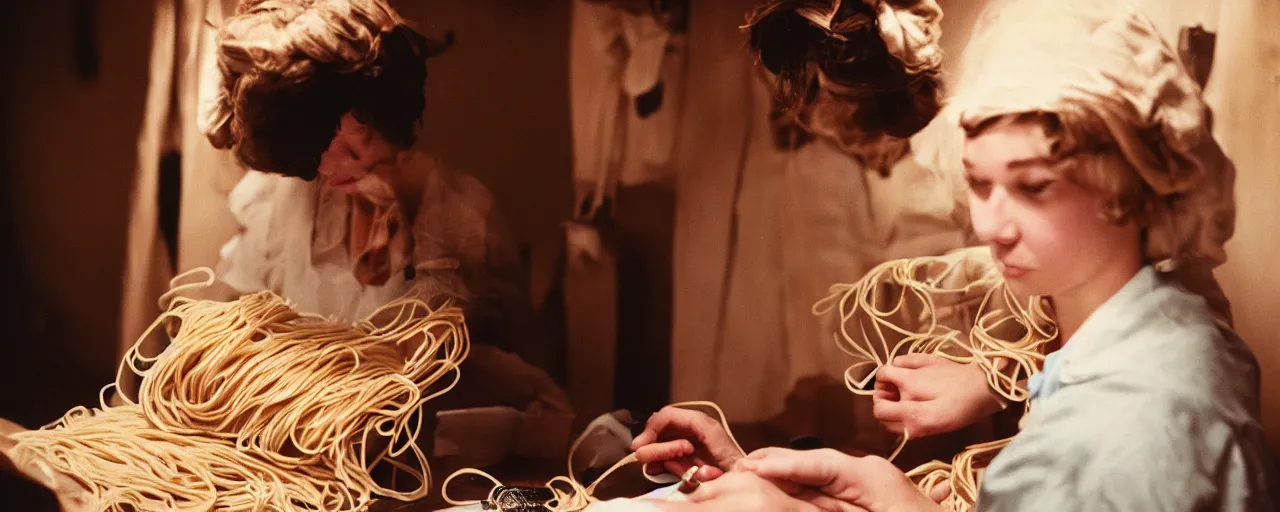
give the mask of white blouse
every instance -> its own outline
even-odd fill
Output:
[[[218,276],[241,294],[268,289],[288,299],[297,309],[348,321],[363,318],[381,306],[412,291],[422,298],[446,295],[468,305],[468,321],[507,301],[522,301],[518,252],[507,235],[489,190],[471,175],[438,167],[425,156],[416,152],[407,164],[427,168],[421,203],[413,224],[413,271],[397,272],[382,286],[365,285],[356,280],[347,251],[346,237],[349,224],[350,198],[342,193],[326,189],[321,183],[250,170],[228,197],[230,209],[241,226],[241,231],[222,247]]]

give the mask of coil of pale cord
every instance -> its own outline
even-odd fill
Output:
[[[856,360],[845,372],[845,384],[855,395],[871,395],[870,383],[879,369],[900,355],[911,353],[933,354],[961,364],[975,364],[983,369],[991,389],[1010,402],[1027,402],[1028,394],[1017,382],[1041,370],[1048,344],[1057,339],[1057,328],[1042,297],[1020,300],[1008,288],[992,262],[986,247],[957,250],[943,256],[893,260],[877,266],[856,283],[833,285],[829,296],[816,303],[812,311],[818,316],[839,310],[839,329],[834,335],[837,345]],[[969,446],[948,464],[936,460],[908,472],[908,476],[927,493],[945,480],[952,490],[942,505],[951,512],[971,510],[976,500],[980,472],[1010,439]],[[899,453],[910,437],[906,431],[893,454]]]
[[[198,269],[178,277],[162,301],[165,311],[141,338],[164,326],[172,338],[167,348],[155,355],[140,354],[142,339],[125,353],[115,384],[103,388],[100,409],[76,408],[43,429],[13,434],[15,463],[42,463],[79,481],[91,494],[96,510],[365,510],[377,497],[412,500],[424,497],[431,487],[426,456],[416,443],[423,422],[421,405],[450,390],[458,382],[458,366],[469,352],[469,340],[460,309],[447,303],[434,308],[414,298],[393,301],[358,323],[340,324],[293,310],[284,299],[270,292],[253,293],[231,302],[199,301],[176,295],[214,282],[209,269]],[[136,398],[119,393],[124,405],[108,406],[107,394],[127,372],[141,377]],[[374,479],[374,471],[385,465],[396,475],[388,486]],[[201,272],[205,281],[183,285],[177,283]],[[398,483],[417,483],[406,491]]]

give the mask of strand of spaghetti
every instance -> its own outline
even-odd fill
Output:
[[[671,404],[670,406],[679,408],[702,407],[710,408],[716,412],[719,420],[727,435],[734,446],[741,455],[746,455],[746,453],[732,432],[726,415],[722,408],[713,402],[707,401],[687,401]]]
[[[910,435],[908,431],[904,429],[903,434],[899,443],[896,448],[892,451],[887,460],[892,462],[900,453],[906,445],[910,439]]]
[[[212,269],[205,267],[200,267],[191,269],[176,276],[171,279],[169,284],[170,290],[160,296],[158,303],[161,310],[168,309],[174,298],[183,293],[193,290],[211,287],[217,279]],[[205,276],[204,280],[198,282],[183,284],[178,284],[197,274],[202,274]]]
[[[584,438],[580,437],[570,447],[568,456],[567,475],[554,477],[545,485],[553,494],[554,498],[546,504],[545,508],[551,512],[579,512],[598,500],[593,496],[597,486],[622,467],[639,462],[635,452],[619,460],[607,469],[589,486],[584,486],[577,481],[572,463],[573,457]],[[499,506],[500,511],[502,483],[491,475],[478,469],[465,468],[456,471],[445,479],[441,489],[442,497],[447,503],[456,506],[472,505],[485,502]],[[456,477],[469,474],[480,476],[494,483],[486,500],[456,500],[449,496],[448,486]],[[730,440],[741,455],[747,455],[733,434],[724,411],[715,403],[708,401],[690,401],[671,404],[671,407],[706,407],[715,411],[721,424]],[[643,476],[653,482],[663,484],[668,483],[655,480],[653,476],[641,470]],[[567,489],[558,488],[556,484],[564,485]]]
[[[932,490],[938,485],[944,482],[949,483],[953,472],[950,464],[943,463],[939,461],[932,461],[907,472],[906,476],[914,482],[918,488],[926,494],[932,494]]]

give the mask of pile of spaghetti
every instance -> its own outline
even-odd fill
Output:
[[[105,387],[100,409],[77,408],[43,429],[12,434],[10,457],[18,468],[34,464],[72,478],[84,487],[94,510],[365,510],[377,496],[411,501],[425,496],[431,486],[426,456],[416,443],[423,419],[422,405],[452,388],[470,345],[461,310],[447,303],[435,308],[415,299],[395,300],[360,322],[344,325],[293,310],[280,296],[262,291],[227,303],[175,298],[142,338],[163,327],[171,343],[158,355],[139,354],[142,339],[125,355],[115,384]],[[121,405],[107,405],[106,394],[128,371],[140,376],[136,398],[119,393]],[[405,491],[396,479],[417,483]],[[384,484],[384,468],[393,481]]]
[[[814,314],[840,313],[840,330],[835,334],[837,345],[857,360],[845,373],[846,386],[855,394],[868,395],[877,370],[899,355],[910,353],[928,353],[964,364],[977,364],[983,369],[993,390],[1009,401],[1027,403],[1027,392],[1018,382],[1041,370],[1048,345],[1057,339],[1057,329],[1044,298],[1034,297],[1021,301],[1009,290],[984,246],[954,251],[942,256],[895,260],[879,265],[856,283],[832,285],[831,295],[814,305]],[[936,460],[906,473],[926,493],[945,481],[952,491],[943,504],[948,511],[966,511],[974,507],[981,471],[1009,440],[1004,439],[968,447],[948,464]]]

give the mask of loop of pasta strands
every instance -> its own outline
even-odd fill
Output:
[[[994,458],[1013,438],[1007,438],[985,443],[968,446],[965,450],[955,456],[951,464],[935,461],[919,466],[906,474],[922,492],[928,493],[938,485],[946,481],[950,487],[950,493],[940,504],[946,512],[970,512],[976,503],[981,479],[981,473]]]
[[[199,267],[184,272],[172,278],[169,283],[169,290],[161,295],[158,300],[159,307],[161,311],[165,311],[169,309],[174,299],[178,298],[187,292],[212,287],[216,280],[216,276],[212,269],[205,267]],[[191,276],[202,275],[203,280],[195,282],[186,282]]]
[[[955,276],[965,262],[943,256],[890,261],[875,267],[859,283],[832,285],[830,295],[814,305],[813,312],[821,316],[838,309],[840,313],[839,331],[833,334],[838,346],[856,360],[846,373],[846,383],[852,392],[861,395],[873,394],[866,387],[879,368],[890,363],[892,358],[905,353],[930,353],[961,363],[976,363],[983,366],[995,391],[1011,401],[1024,401],[1027,393],[1016,385],[1019,377],[1028,375],[1043,363],[1043,346],[1056,337],[1056,328],[1046,312],[1041,298],[1031,298],[1025,306],[1009,291],[993,267],[973,280],[958,288],[941,287],[939,283]],[[976,319],[967,333],[940,320],[944,316],[958,317],[972,314]],[[990,333],[1015,326],[1022,328],[1025,332],[1018,340],[1006,341]],[[881,307],[884,292],[897,288],[897,296],[888,307]],[[872,370],[859,379],[855,372],[870,366]],[[921,310],[915,314],[907,308],[913,300]],[[920,324],[915,330],[898,325],[907,322]],[[858,333],[850,333],[851,324],[857,325]],[[938,298],[946,298],[941,308]],[[891,344],[891,336],[900,338]]]
[[[993,265],[977,260],[979,273],[966,272],[965,263],[985,248],[968,248],[942,256],[895,260],[878,265],[857,283],[832,285],[831,294],[814,305],[813,312],[819,316],[838,309],[841,323],[835,336],[837,345],[856,360],[845,373],[846,386],[856,395],[871,395],[874,391],[867,388],[879,369],[899,355],[911,353],[933,354],[962,364],[978,364],[983,370],[992,389],[1008,401],[1027,404],[1028,392],[1017,383],[1042,368],[1046,345],[1057,338],[1057,329],[1042,298],[1032,297],[1024,303],[1009,290]],[[920,466],[907,474],[925,492],[946,480],[953,488],[943,507],[950,511],[970,511],[976,499],[980,471],[1010,439],[969,446],[948,464],[936,461]],[[892,455],[898,455],[910,437],[906,432]],[[959,282],[960,286],[948,287],[945,282]],[[851,333],[851,324],[856,324],[857,333]],[[859,377],[857,372],[869,370],[865,376]],[[901,324],[917,325],[913,330]],[[1007,334],[1020,329],[1021,335]]]
[[[613,473],[623,467],[638,462],[637,456],[633,453],[623,458],[606,470],[589,486],[584,486],[576,479],[572,461],[583,437],[579,437],[569,449],[567,475],[552,478],[545,486],[553,493],[554,498],[543,506],[550,512],[578,512],[599,501],[594,495],[597,486]],[[486,502],[498,508],[499,512],[503,512],[503,493],[511,491],[492,475],[478,469],[466,468],[455,472],[444,480],[441,491],[443,499],[448,503],[455,506],[473,505]],[[484,500],[455,500],[448,495],[448,486],[455,478],[465,475],[476,475],[491,481],[494,485],[489,494]],[[672,404],[671,406],[687,408],[704,407],[715,411],[722,426],[741,456],[746,454],[729,427],[726,414],[717,404],[707,401],[691,401]],[[641,470],[642,476],[654,483],[669,484],[674,482],[659,478]]]
[[[431,487],[428,460],[416,443],[422,424],[422,404],[450,390],[458,382],[458,366],[469,352],[469,339],[460,309],[447,302],[435,309],[420,301],[406,298],[391,302],[362,321],[345,326],[292,310],[283,298],[267,291],[228,302],[199,301],[176,295],[201,284],[176,284],[204,268],[175,278],[174,287],[163,301],[167,309],[126,353],[114,384],[104,387],[100,411],[78,408],[41,430],[13,434],[16,454],[45,462],[89,488],[101,510],[297,510],[365,510],[376,496],[410,501],[425,496]],[[126,370],[142,377],[136,399],[120,393],[124,406],[107,406],[106,390],[119,386]],[[406,492],[379,484],[372,473],[384,464],[418,483]],[[140,353],[141,341],[162,326],[173,336],[168,347],[155,356]]]

